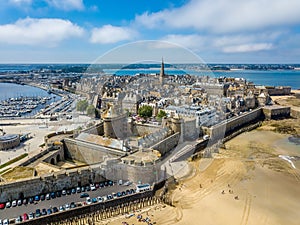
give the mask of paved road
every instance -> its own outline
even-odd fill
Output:
[[[10,219],[15,218],[20,215],[22,215],[25,213],[29,214],[30,212],[34,212],[38,208],[42,210],[43,208],[47,209],[51,207],[55,207],[59,208],[59,206],[64,205],[68,203],[69,204],[72,202],[81,202],[86,200],[86,198],[80,198],[81,193],[78,193],[74,194],[62,196],[54,199],[40,201],[36,204],[30,204],[7,208],[0,210],[0,219]],[[131,184],[133,185],[128,186],[118,185],[110,186],[102,188],[97,189],[93,191],[84,192],[89,194],[90,198],[107,195],[112,193],[113,192],[117,193],[118,192],[133,188],[135,189],[135,185]]]

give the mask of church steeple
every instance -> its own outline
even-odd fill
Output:
[[[161,66],[159,80],[160,78],[160,83],[163,84],[164,76],[165,76],[164,69],[164,62],[162,57],[162,61]]]

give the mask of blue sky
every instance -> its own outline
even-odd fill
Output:
[[[0,63],[90,63],[102,55],[118,46],[138,41],[147,40],[165,41],[179,45],[190,50],[209,63],[300,63],[300,0],[294,0],[172,0],[70,0],[0,0]],[[128,57],[132,54],[140,54],[136,51],[128,51]],[[171,51],[169,47],[165,48],[161,45],[163,50]],[[144,49],[140,49],[142,55]]]

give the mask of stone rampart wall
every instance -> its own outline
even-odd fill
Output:
[[[54,191],[62,190],[64,188],[71,188],[75,187],[79,185],[86,185],[92,182],[99,182],[104,180],[101,169],[81,168],[67,171],[63,171],[42,176],[38,176],[31,179],[21,180],[14,182],[5,183],[5,182],[0,183],[0,202],[5,202],[11,200],[17,199],[21,197],[25,197],[25,198],[43,193],[48,193]]]

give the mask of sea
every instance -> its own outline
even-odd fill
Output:
[[[242,70],[220,71],[198,71],[189,69],[183,70],[165,69],[165,74],[174,74],[179,75],[188,74],[201,76],[222,77],[228,77],[243,78],[247,80],[252,82],[257,85],[272,86],[290,86],[293,90],[300,89],[300,70],[265,70],[267,71],[259,70]],[[123,69],[119,70],[113,69],[106,69],[103,71],[110,74],[123,75],[132,75],[140,73],[149,74],[151,73],[155,74],[161,71],[158,69]]]

